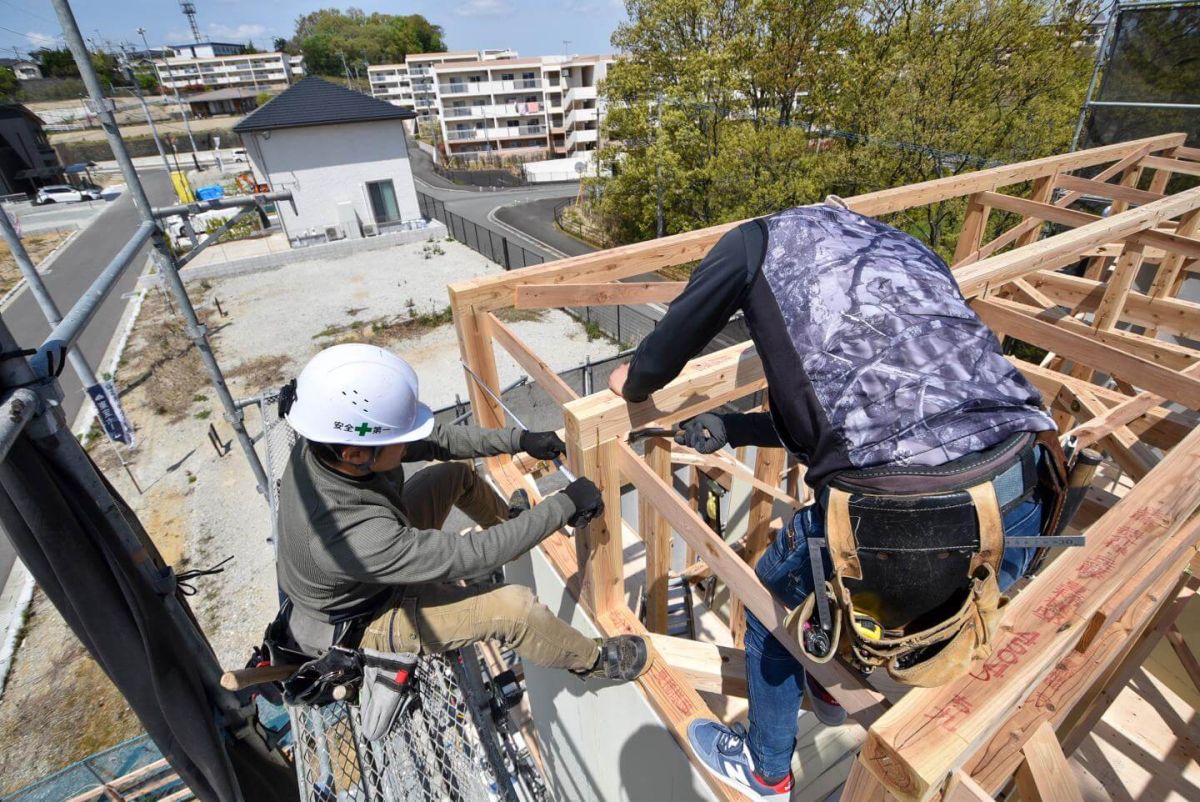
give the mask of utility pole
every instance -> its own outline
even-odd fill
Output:
[[[198,160],[196,144],[191,127],[186,107],[182,102],[177,85],[173,78],[173,71],[168,59],[167,63],[168,78],[172,86],[176,103],[181,113],[184,124],[192,149],[192,156],[195,167],[199,171],[201,167]],[[145,27],[139,27],[137,31],[143,40],[147,59],[151,61],[151,51],[146,36],[146,31]]]
[[[338,51],[338,54],[341,59],[343,65],[345,77],[350,88],[355,88],[352,80],[350,71],[344,51]]]
[[[169,176],[172,172],[171,166],[159,137],[157,129],[148,106],[144,98],[126,52],[122,48],[121,53],[123,70],[130,81],[134,93],[141,105],[157,149]]]
[[[655,168],[656,200],[656,238],[663,238],[664,232],[663,189],[661,175],[661,155],[658,150],[661,115],[662,95],[661,91],[656,97],[654,117],[652,121],[654,128]]]

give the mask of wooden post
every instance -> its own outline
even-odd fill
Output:
[[[646,549],[645,585],[646,589],[646,627],[650,632],[667,633],[667,598],[672,536],[669,524],[656,510],[649,497],[639,493],[638,500],[639,530]],[[671,449],[668,441],[655,437],[646,444],[646,460],[651,470],[668,484],[672,483]]]
[[[751,493],[748,515],[745,560],[753,568],[770,544],[770,524],[775,498],[756,487]],[[776,486],[780,485],[780,476],[786,464],[787,455],[783,449],[759,447],[756,454],[754,476],[761,482]],[[743,648],[746,628],[744,604],[738,596],[731,595],[729,627],[735,646]]]
[[[1040,203],[1051,203],[1058,176],[1057,173],[1034,180],[1030,199]],[[1019,237],[1016,242],[1016,247],[1020,248],[1034,243],[1040,238],[1042,226],[1040,224]]]
[[[581,600],[594,616],[600,616],[617,607],[625,607],[623,574],[622,525],[620,502],[620,472],[618,462],[612,452],[615,440],[585,448],[580,441],[577,420],[568,412],[565,419],[569,461],[577,476],[590,478],[602,491],[605,507],[603,515],[576,529],[574,538],[581,581]]]
[[[1143,261],[1145,246],[1139,242],[1129,242],[1117,261],[1105,292],[1095,313],[1093,327],[1097,332],[1113,330],[1123,313],[1127,297]],[[1093,371],[1087,366],[1076,364],[1072,370],[1072,375],[1084,379],[1090,379]]]
[[[978,251],[983,237],[990,212],[990,208],[980,200],[980,195],[976,193],[970,197],[963,224],[956,246],[952,262],[956,265],[972,258]]]
[[[1043,722],[1026,744],[1023,751],[1026,759],[1016,773],[1016,783],[1023,802],[1083,802],[1081,793],[1066,758],[1049,722]]]

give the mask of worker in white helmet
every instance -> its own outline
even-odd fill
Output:
[[[650,656],[644,640],[629,635],[597,642],[556,617],[524,585],[463,584],[458,581],[486,575],[523,554],[563,526],[576,526],[602,512],[600,490],[584,477],[530,509],[525,494],[506,505],[463,459],[525,452],[538,459],[554,459],[566,450],[556,433],[435,424],[430,408],[419,401],[418,378],[406,361],[380,347],[345,343],[319,352],[284,391],[279,406],[299,438],[281,481],[278,509],[278,580],[290,603],[288,626],[299,647],[311,654],[321,654],[333,644],[384,651],[441,653],[484,639],[498,639],[535,664],[618,680],[632,680],[647,668]],[[484,529],[464,534],[440,529],[455,505]],[[405,480],[404,462],[436,462]]]

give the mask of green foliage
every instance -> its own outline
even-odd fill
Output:
[[[350,64],[401,62],[408,53],[435,52],[445,49],[442,27],[432,24],[421,15],[366,14],[360,9],[350,8],[345,11],[329,8],[309,13],[297,19],[295,34],[285,50],[304,53],[307,71],[321,75],[339,75],[343,73],[342,54]]]
[[[39,64],[45,78],[79,78],[79,73],[70,51],[66,47],[57,49],[43,48],[30,54]]]
[[[587,180],[599,207],[592,210],[620,242],[655,236],[660,193],[665,235],[816,201],[829,193],[848,195],[951,175],[991,163],[1034,158],[1066,149],[1090,73],[1093,51],[1078,44],[1093,5],[1042,0],[654,0],[628,0],[629,19],[613,36],[613,45],[630,55],[613,66],[602,89],[610,103],[601,157],[613,165],[613,177]],[[949,202],[893,222],[943,251],[961,224],[961,203]]]
[[[11,69],[0,67],[0,100],[7,101],[15,101],[20,93],[20,83]]]
[[[136,74],[136,79],[140,88],[144,93],[157,92],[160,84],[156,73],[152,71],[150,72],[140,72]]]

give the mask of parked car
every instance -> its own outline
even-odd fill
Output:
[[[248,157],[245,149],[235,149],[232,154],[232,158],[234,162],[248,162]]]
[[[48,185],[38,189],[34,202],[39,205],[61,202],[75,202],[91,200],[97,200],[101,198],[101,192],[99,188],[79,188],[66,185]]]

